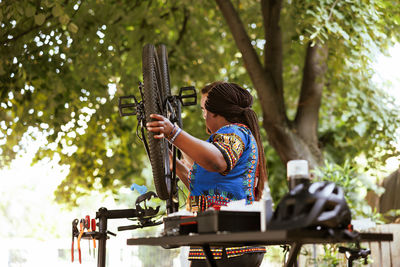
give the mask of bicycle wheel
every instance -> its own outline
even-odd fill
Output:
[[[143,98],[146,121],[151,121],[150,114],[160,114],[164,116],[167,116],[164,106],[167,96],[166,91],[164,91],[163,79],[160,67],[160,63],[153,45],[148,44],[143,47],[142,63],[144,86]],[[164,139],[154,139],[154,133],[148,131],[147,135],[149,147],[149,154],[152,170],[154,182],[158,197],[163,200],[168,200],[171,191],[170,184],[167,180],[170,172],[169,167],[168,142]]]
[[[167,50],[165,45],[162,44],[157,47],[157,52],[160,64],[160,68],[162,79],[162,86],[164,94],[167,98],[171,96],[170,81],[169,71]],[[180,128],[184,127],[183,126],[181,115],[181,102],[177,101],[170,104],[174,104],[173,105],[169,111],[167,108],[167,113],[170,112],[174,112],[174,113],[176,117],[177,123]],[[170,120],[170,114],[167,114],[167,115]]]
[[[166,46],[162,44],[157,47],[157,54],[159,61],[161,76],[161,80],[162,84],[161,84],[164,96],[167,98],[171,96],[170,83],[169,71],[168,62],[168,57],[166,47]]]

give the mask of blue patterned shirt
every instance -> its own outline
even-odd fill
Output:
[[[246,199],[246,203],[250,204],[255,200],[254,195],[254,190],[256,182],[258,155],[257,144],[249,128],[242,124],[231,124],[223,127],[209,137],[207,142],[211,143],[217,147],[221,152],[227,164],[227,169],[222,173],[212,172],[208,171],[196,163],[193,164],[188,176],[192,200],[191,202],[193,211],[203,211],[215,205],[220,206],[225,206],[229,201],[236,200]]]
[[[204,211],[210,207],[217,206],[226,206],[230,201],[235,200],[246,199],[246,203],[250,204],[255,200],[254,193],[255,186],[258,178],[258,172],[257,168],[258,156],[257,144],[249,128],[242,124],[231,124],[220,128],[217,132],[210,136],[207,142],[211,143],[217,147],[222,153],[227,164],[227,168],[223,173],[211,172],[194,163],[188,175],[190,187],[190,199],[191,211]],[[222,255],[222,250],[225,249],[228,258],[240,256],[246,253],[266,253],[265,247],[241,246],[243,247],[211,247],[211,251],[213,255],[214,259],[221,259]],[[189,253],[189,260],[202,260],[206,258],[201,247],[192,246]]]

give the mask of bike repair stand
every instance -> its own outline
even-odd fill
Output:
[[[135,218],[139,222],[135,225],[123,226],[118,227],[118,231],[130,230],[158,225],[163,223],[160,221],[153,221],[152,219],[158,214],[160,206],[154,208],[146,206],[146,200],[150,200],[152,196],[153,197],[158,197],[153,191],[149,191],[139,196],[136,200],[136,209],[107,210],[105,207],[101,207],[96,213],[96,219],[98,219],[98,231],[84,232],[81,239],[95,239],[99,241],[98,246],[98,267],[106,267],[106,242],[110,235],[116,236],[116,234],[107,230],[108,219],[121,219],[125,218],[128,219]],[[79,231],[76,230],[73,234],[74,237],[78,237]],[[144,209],[139,205],[144,201]]]
[[[112,210],[108,210],[102,206],[96,213],[96,219],[98,219],[99,233],[96,238],[99,240],[98,251],[98,267],[106,267],[106,242],[108,238],[108,233],[115,236],[117,235],[107,230],[107,225],[108,219],[114,219],[129,218],[136,217],[137,213],[135,209]]]
[[[98,267],[105,267],[106,263],[106,241],[108,238],[107,234],[117,235],[107,230],[107,223],[108,219],[135,218],[139,219],[137,225],[124,226],[118,227],[118,231],[130,230],[152,226],[158,225],[163,222],[158,222],[152,221],[159,211],[160,206],[154,209],[146,206],[146,200],[150,200],[152,196],[153,197],[158,197],[154,192],[150,191],[139,196],[136,200],[136,209],[108,210],[104,207],[100,208],[98,212],[96,212],[96,219],[99,219],[99,232],[100,234],[98,238],[99,242],[98,259]],[[144,209],[139,205],[144,201]]]

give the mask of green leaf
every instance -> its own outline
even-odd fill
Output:
[[[41,13],[36,15],[35,14],[34,19],[35,23],[40,26],[41,25],[43,24],[46,18],[44,14]]]
[[[20,15],[24,15],[24,10],[21,6],[17,6],[16,9],[19,14]]]
[[[69,23],[70,19],[68,15],[66,14],[63,15],[59,17],[59,22],[63,25],[67,25]]]
[[[52,9],[52,13],[54,17],[58,17],[62,15],[63,14],[63,10],[61,6],[58,4],[56,4]]]
[[[48,8],[49,6],[49,8],[54,6],[55,5],[54,0],[44,0],[43,2]]]
[[[73,33],[77,33],[79,29],[77,25],[72,22],[68,24],[68,30]]]
[[[25,14],[27,17],[31,17],[34,16],[35,12],[36,12],[36,8],[34,6],[30,5],[28,5],[25,9]]]

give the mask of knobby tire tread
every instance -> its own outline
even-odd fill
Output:
[[[154,45],[148,44],[143,47],[142,61],[144,88],[144,105],[146,121],[151,121],[150,114],[157,114],[166,115],[164,110],[162,110],[165,99],[165,92],[162,85],[164,77],[163,79],[161,76],[160,66]],[[170,166],[164,166],[164,158],[168,156],[168,150],[166,150],[168,146],[165,139],[155,139],[154,137],[155,133],[148,131],[147,135],[149,146],[150,160],[153,174],[154,182],[158,197],[163,200],[167,200],[169,197],[169,191],[166,182],[166,177],[165,170]]]

